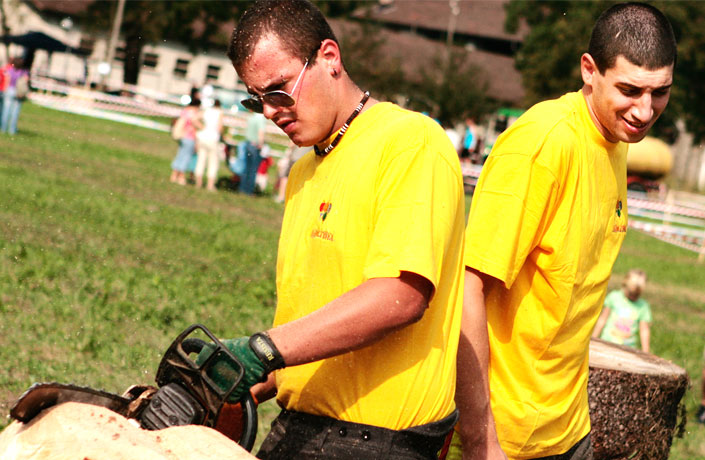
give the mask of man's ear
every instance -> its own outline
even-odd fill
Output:
[[[340,48],[334,40],[330,39],[326,39],[321,42],[318,57],[321,61],[321,63],[334,77],[342,72],[342,64]]]
[[[581,57],[580,65],[582,78],[585,85],[592,86],[594,76],[599,71],[595,62],[591,55],[585,52]]]

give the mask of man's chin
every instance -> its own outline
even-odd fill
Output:
[[[625,133],[620,140],[627,143],[635,143],[639,142],[644,139],[647,135],[649,131],[645,131],[645,132],[635,134]]]
[[[301,138],[301,137],[296,135],[296,133],[291,133],[293,134],[288,136],[289,138],[296,146],[301,147],[312,147],[315,143],[314,141],[306,139]]]

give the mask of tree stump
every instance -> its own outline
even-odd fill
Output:
[[[639,459],[659,460],[667,459],[674,434],[682,437],[685,423],[685,410],[681,400],[689,384],[689,379],[685,370],[666,360],[630,347],[613,344],[599,339],[592,339],[590,345],[588,390],[592,430],[591,434],[596,460]]]

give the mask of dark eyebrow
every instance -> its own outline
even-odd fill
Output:
[[[281,90],[283,87],[288,81],[288,80],[284,78],[283,77],[279,83],[273,83],[269,85],[263,89],[263,93],[265,93],[277,90]]]
[[[642,90],[642,88],[638,86],[625,82],[619,82],[615,85],[623,89],[632,90]]]
[[[261,92],[261,94],[265,94],[265,93],[280,89],[288,82],[285,80],[280,83],[273,83],[264,88]],[[248,87],[246,87],[247,91],[248,94],[259,97],[261,95],[255,89]]]
[[[616,83],[616,86],[624,90],[637,91],[642,92],[643,88],[639,86],[633,85],[629,83],[625,82],[618,82],[620,83]],[[653,92],[654,91],[664,91],[670,89],[672,86],[672,84],[668,84],[660,87],[654,88]]]

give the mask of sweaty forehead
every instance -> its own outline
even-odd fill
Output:
[[[260,39],[250,55],[246,58],[242,65],[236,69],[238,74],[248,88],[257,91],[263,91],[271,86],[279,84],[285,79],[291,77],[290,74],[293,69],[297,68],[299,59],[290,54],[282,45],[280,40],[275,35],[266,35]]]

